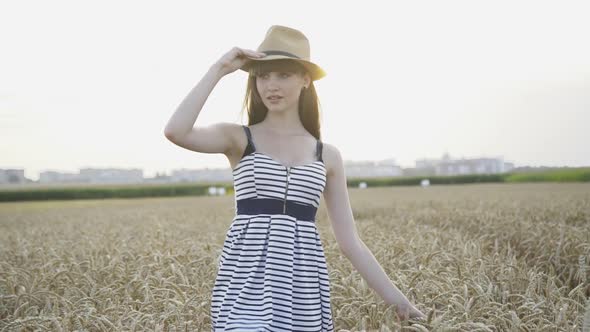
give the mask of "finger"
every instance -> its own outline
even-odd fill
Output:
[[[266,53],[253,50],[247,50],[251,53],[257,55],[261,55],[266,56]]]
[[[408,317],[406,313],[402,311],[401,310],[398,314],[400,321],[400,323],[404,321],[407,321],[408,319]]]
[[[241,48],[237,48],[237,52],[238,56],[242,57],[249,56],[249,54],[248,50]]]
[[[421,320],[426,318],[426,316],[420,313],[415,315],[414,314],[414,318],[418,319],[422,319]]]
[[[266,55],[265,53],[259,52],[253,50],[245,49],[239,49],[241,54],[247,57],[259,58]]]
[[[253,57],[258,58],[266,56],[266,54],[261,52],[252,52],[248,54],[249,56]]]

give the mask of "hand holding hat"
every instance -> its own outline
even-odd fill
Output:
[[[235,47],[234,47],[225,54],[215,63],[221,71],[222,75],[226,75],[233,72],[242,67],[253,58],[256,59],[263,57],[265,54],[257,51]]]

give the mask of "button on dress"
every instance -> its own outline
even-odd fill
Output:
[[[211,306],[212,331],[334,331],[330,301],[330,284],[323,247],[315,221],[315,216],[326,181],[326,169],[321,156],[322,143],[317,139],[316,161],[304,165],[286,166],[269,156],[256,151],[249,127],[243,126],[248,139],[248,145],[241,159],[233,171],[236,214],[227,232],[219,260],[218,269],[212,292]]]

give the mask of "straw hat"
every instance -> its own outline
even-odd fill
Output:
[[[264,61],[280,59],[292,59],[302,64],[309,72],[312,80],[320,79],[326,75],[325,71],[318,65],[310,61],[310,47],[309,42],[303,33],[295,29],[284,26],[274,25],[269,28],[266,34],[265,38],[256,51],[266,53],[266,56],[257,58],[246,56],[250,60],[243,66],[240,69],[248,72],[252,64],[256,61]]]

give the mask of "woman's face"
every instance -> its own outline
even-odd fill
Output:
[[[296,111],[298,108],[298,103],[302,87],[309,87],[309,79],[307,75],[303,76],[297,73],[285,71],[269,71],[269,72],[258,74],[256,78],[256,87],[264,104],[269,111],[282,111],[294,108]]]

